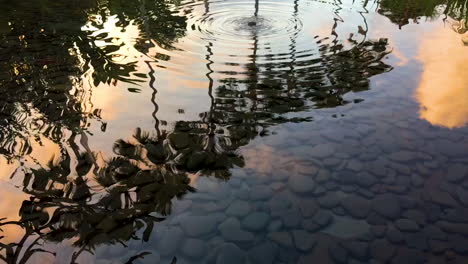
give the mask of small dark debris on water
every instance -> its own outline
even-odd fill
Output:
[[[248,27],[249,26],[251,27],[256,26],[257,23],[253,21],[252,21],[248,23]]]

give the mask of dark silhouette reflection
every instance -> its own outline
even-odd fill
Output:
[[[92,89],[102,83],[114,85],[118,82],[137,84],[146,78],[145,74],[136,73],[136,58],[128,58],[118,51],[124,43],[115,42],[115,38],[105,31],[101,33],[107,18],[115,15],[119,18],[115,29],[121,31],[131,23],[136,24],[144,33],[133,46],[143,52],[153,45],[148,39],[156,39],[156,43],[166,46],[185,34],[185,18],[172,13],[168,3],[164,1],[88,1],[17,1],[4,6],[1,12],[0,24],[9,26],[0,33],[1,44],[0,55],[0,116],[0,153],[9,158],[25,156],[31,152],[31,139],[38,141],[38,135],[42,135],[56,142],[61,141],[63,129],[78,133],[86,129],[90,119],[101,119],[101,110],[86,108],[92,106],[91,99]],[[103,122],[102,129],[107,128]]]
[[[14,171],[23,175],[23,191],[31,196],[30,200],[24,201],[19,211],[20,221],[0,220],[0,229],[13,225],[21,227],[23,234],[16,243],[3,243],[4,236],[0,236],[0,259],[8,263],[27,263],[35,253],[54,253],[42,248],[44,241],[60,242],[71,238],[80,250],[73,255],[72,263],[84,251],[91,251],[99,244],[121,243],[132,238],[136,230],[146,227],[145,238],[150,234],[154,224],[162,219],[149,213],[169,214],[171,199],[194,190],[189,185],[187,175],[167,166],[139,168],[138,156],[118,155],[100,168],[96,162],[96,156],[87,144],[87,129],[90,119],[101,120],[101,110],[92,107],[90,100],[93,88],[101,84],[114,85],[118,82],[136,84],[146,78],[145,74],[136,73],[136,59],[123,57],[119,50],[125,44],[116,42],[109,32],[100,33],[109,17],[118,16],[116,30],[122,31],[130,24],[137,25],[144,34],[134,45],[136,49],[143,52],[153,45],[148,39],[156,39],[156,44],[168,46],[185,33],[185,17],[179,16],[170,11],[170,4],[166,1],[87,1],[19,1],[7,4],[1,12],[0,24],[8,26],[0,31],[0,117],[0,154],[9,161],[19,160],[32,152],[32,140],[43,146],[42,137],[47,138],[60,147],[59,163],[52,160],[42,168],[25,168]],[[79,137],[86,152],[82,154],[74,141]],[[124,153],[123,141],[116,144],[116,153]],[[101,130],[106,130],[106,123],[102,121]],[[69,148],[62,146],[65,140]],[[147,141],[151,148],[153,141]]]
[[[143,1],[110,0],[112,1],[98,1],[101,5],[105,5],[108,9],[101,9],[99,13],[102,17],[106,17],[106,11],[119,17],[117,26],[124,28],[131,23],[137,24],[142,33],[136,41],[135,47],[144,54],[148,53],[149,48],[154,47],[154,43],[166,50],[173,48],[172,44],[175,40],[184,36],[186,32],[186,18],[177,14],[171,9],[171,5],[177,4],[177,1],[161,1],[157,0]]]
[[[229,169],[235,165],[243,167],[243,160],[231,150],[232,146],[227,144],[221,136],[207,134],[205,129],[195,123],[178,122],[173,132],[156,138],[137,129],[131,141],[118,140],[113,148],[117,156],[108,161],[102,168],[94,168],[95,173],[92,177],[88,174],[93,170],[93,157],[83,153],[79,156],[75,175],[70,174],[70,161],[66,154],[58,164],[49,163],[49,168],[33,170],[23,178],[24,192],[31,195],[31,199],[23,202],[19,213],[20,221],[0,223],[1,226],[18,225],[24,230],[25,235],[19,244],[0,244],[6,251],[5,262],[10,263],[25,263],[33,253],[47,251],[33,247],[41,241],[59,242],[72,239],[74,245],[80,249],[73,254],[72,264],[84,250],[91,253],[99,245],[121,243],[134,239],[148,240],[155,224],[171,213],[171,201],[193,191],[188,176],[189,172],[199,172],[225,179],[229,179]],[[21,246],[28,240],[35,241],[27,248]],[[135,235],[140,229],[144,229],[142,238]]]
[[[427,17],[432,18],[441,15],[447,16],[464,23],[465,33],[467,28],[466,21],[468,18],[468,2],[465,0],[437,0],[433,1],[417,0],[406,1],[402,0],[382,0],[380,3],[379,13],[386,16],[394,23],[401,27],[408,24],[412,21],[417,22],[422,17]]]

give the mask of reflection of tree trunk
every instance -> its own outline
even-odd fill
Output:
[[[152,112],[152,116],[155,121],[155,128],[157,135],[158,140],[161,135],[160,129],[159,126],[160,122],[158,118],[157,117],[157,113],[159,109],[159,107],[156,101],[156,98],[157,90],[154,85],[156,80],[155,76],[155,71],[153,67],[152,66],[150,61],[145,61],[145,62],[150,70],[151,71],[147,74],[150,76],[150,80],[149,85],[153,91],[152,94],[151,101],[154,106],[154,111]]]
[[[205,9],[205,15],[209,13],[210,9],[209,11],[209,0],[202,0],[204,1]]]
[[[250,91],[250,95],[253,101],[252,103],[251,112],[255,112],[257,109],[257,89],[258,79],[259,69],[257,65],[256,60],[258,55],[257,53],[259,40],[257,34],[257,30],[254,30],[253,39],[253,45],[252,64],[251,69],[249,69],[249,75],[250,80],[253,84],[253,86],[249,89]],[[255,0],[254,12],[254,16],[256,20],[258,18],[259,10],[259,0]],[[255,21],[256,23],[259,21]]]
[[[208,71],[206,75],[207,79],[209,80],[208,89],[208,94],[210,98],[211,102],[208,118],[208,120],[206,121],[207,127],[208,125],[209,135],[215,134],[214,133],[213,123],[212,125],[213,120],[212,116],[214,111],[215,105],[215,100],[213,95],[213,91],[214,81],[212,77],[211,76],[214,72],[211,67],[211,66],[214,62],[212,61],[211,56],[213,56],[212,47],[213,46],[212,42],[208,42],[208,45],[206,46],[207,52],[206,58],[207,62],[206,67]]]
[[[157,138],[159,138],[161,134],[159,126],[160,122],[158,118],[157,117],[157,113],[159,109],[159,107],[156,101],[156,98],[157,90],[154,85],[156,80],[155,76],[155,71],[151,64],[153,62],[151,61],[145,61],[145,62],[150,70],[148,74],[150,78],[149,86],[150,86],[153,91],[152,94],[151,101],[154,106],[154,111],[152,112],[152,116],[155,121],[155,127]],[[140,11],[143,15],[147,13],[145,5],[146,4],[146,0],[141,0]],[[145,26],[145,30],[148,35],[149,35],[150,30],[147,16],[146,15],[142,18],[146,21],[143,23]]]
[[[212,77],[211,76],[214,72],[212,68],[211,67],[214,63],[215,62],[211,59],[214,54],[212,50],[213,44],[212,42],[208,42],[206,46],[207,55],[205,57],[207,61],[207,62],[206,66],[207,70],[206,76],[209,81],[208,88],[208,94],[210,98],[211,102],[208,116],[205,115],[204,120],[202,121],[206,122],[206,124],[208,128],[208,132],[209,136],[214,135],[214,129],[213,120],[212,116],[215,108],[215,100],[213,96],[213,91],[214,81]],[[208,0],[204,0],[205,4],[205,14],[206,16],[209,12],[209,2]],[[205,119],[208,118],[208,120]]]
[[[258,16],[259,8],[259,0],[255,0],[255,11],[254,16],[257,17]]]
[[[295,89],[296,87],[295,65],[296,61],[296,42],[297,34],[296,31],[293,34],[290,38],[291,44],[289,45],[290,49],[290,69],[289,76],[287,76],[288,84],[288,93],[289,93],[291,89]],[[294,9],[293,16],[296,20],[297,18],[299,8],[298,4],[298,0],[294,0]],[[297,30],[297,25],[295,25],[295,29],[296,30]]]
[[[76,132],[72,132],[71,136],[69,137],[68,142],[64,145],[66,149],[69,156],[70,156],[69,165],[70,172],[67,176],[67,182],[64,188],[64,191],[63,196],[68,198],[71,197],[76,188],[77,177],[79,177],[76,168],[78,166],[79,152],[79,147],[75,144]],[[49,181],[48,188],[52,188],[53,184],[50,179]]]
[[[90,159],[94,166],[94,170],[93,171],[95,174],[98,173],[98,165],[91,149],[90,148],[88,143],[89,143],[87,134],[83,131],[79,134],[81,135],[80,141],[81,145],[85,148],[88,158]]]
[[[338,43],[338,34],[336,33],[336,29],[338,26],[338,22],[344,22],[344,21],[339,15],[340,10],[342,9],[341,7],[342,3],[341,0],[335,0],[334,2],[337,7],[335,11],[334,12],[336,17],[334,18],[334,22],[331,33],[334,37],[333,41],[332,42],[334,46]]]

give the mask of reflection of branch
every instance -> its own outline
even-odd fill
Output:
[[[366,0],[364,4],[363,5],[364,12],[358,12],[363,19],[365,26],[366,27],[364,31],[360,33],[364,34],[363,35],[363,40],[359,43],[361,44],[365,42],[367,38],[367,35],[369,28],[366,17],[365,18],[364,14],[368,14],[369,12],[366,7],[368,2],[368,0]]]
[[[28,247],[23,252],[23,248],[27,240],[32,236],[34,232],[28,227],[21,223],[14,221],[0,223],[0,225],[8,225],[12,224],[20,226],[25,229],[25,233],[21,239],[18,243],[5,244],[0,242],[0,250],[6,249],[6,256],[0,256],[0,258],[8,264],[26,264],[31,257],[36,253],[47,253],[51,254],[55,256],[55,253],[41,248],[33,248],[40,243],[37,243],[46,235],[42,234],[40,235],[32,241]],[[4,238],[4,236],[0,236],[0,240]],[[47,225],[45,228],[49,227]],[[21,254],[22,256],[20,260]]]
[[[85,245],[83,245],[77,252],[73,252],[72,257],[70,263],[71,264],[79,264],[76,261],[79,256],[80,256],[83,251],[85,251]]]
[[[54,256],[57,254],[55,253],[44,249],[38,248],[34,249],[32,249],[24,254],[24,256],[19,263],[20,264],[26,264],[27,262],[34,253],[38,253],[39,252],[44,253],[48,253]]]
[[[134,261],[138,259],[145,259],[143,258],[147,255],[151,255],[151,252],[150,252],[144,251],[146,252],[142,252],[134,256],[130,257],[128,261],[124,263],[127,264],[133,264]]]

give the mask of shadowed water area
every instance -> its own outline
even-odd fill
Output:
[[[2,2],[0,13],[0,263],[13,264],[58,263],[135,264],[154,263],[175,264],[206,263],[210,264],[409,263],[468,263],[468,2],[464,0],[322,0],[211,0],[199,1],[171,0],[27,0]]]

